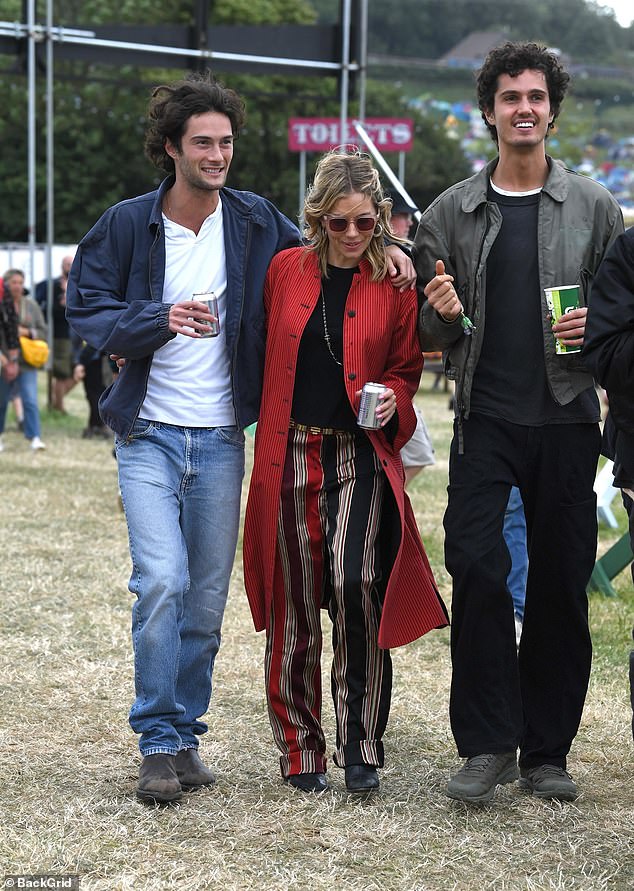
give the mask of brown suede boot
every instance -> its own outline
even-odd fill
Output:
[[[215,782],[215,777],[211,771],[207,768],[199,757],[197,749],[193,748],[180,750],[175,757],[175,769],[179,780],[183,788],[194,788],[207,785],[213,785]]]
[[[180,798],[182,794],[182,787],[177,775],[175,767],[175,756],[161,753],[145,756],[140,769],[137,790],[137,797],[142,800],[159,802],[163,803],[174,801]]]

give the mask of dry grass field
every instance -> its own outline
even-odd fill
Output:
[[[69,418],[43,417],[47,452],[32,454],[9,420],[0,466],[2,489],[0,608],[1,761],[0,766],[0,874],[77,874],[83,891],[178,889],[361,891],[545,891],[624,891],[634,888],[634,762],[626,684],[626,666],[634,608],[628,573],[618,577],[619,598],[591,597],[591,616],[595,656],[586,712],[568,766],[584,793],[575,804],[546,803],[521,793],[514,785],[500,789],[492,806],[475,809],[446,799],[443,787],[457,760],[446,716],[450,667],[447,630],[436,632],[394,653],[395,685],[380,794],[364,799],[346,794],[341,770],[330,769],[333,790],[320,797],[302,795],[282,785],[265,709],[262,674],[263,637],[254,633],[242,588],[240,558],[236,562],[209,715],[210,731],[201,744],[201,754],[217,772],[217,786],[185,796],[179,804],[164,808],[143,806],[134,798],[139,755],[126,718],[132,695],[132,663],[129,640],[131,595],[127,592],[128,558],[125,523],[117,502],[116,469],[108,443],[80,439],[86,411],[81,391],[68,397]],[[438,463],[415,480],[411,496],[439,583],[449,603],[448,579],[442,565],[442,529],[451,416],[446,394],[432,392],[425,376],[419,398],[436,444]],[[325,702],[325,723],[331,745],[334,737],[331,703]],[[619,534],[602,529],[602,550]]]

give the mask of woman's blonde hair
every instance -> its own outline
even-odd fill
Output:
[[[397,237],[392,231],[390,223],[392,200],[384,195],[378,173],[369,156],[357,150],[345,151],[335,149],[322,157],[318,163],[313,182],[307,193],[304,205],[304,234],[311,247],[317,254],[322,277],[327,277],[327,272],[329,241],[323,218],[330,213],[338,200],[350,194],[361,194],[371,199],[378,217],[374,233],[364,255],[372,267],[372,280],[382,280],[387,273],[387,259],[384,240],[386,236],[395,243],[408,244],[408,240]]]

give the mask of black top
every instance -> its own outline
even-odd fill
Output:
[[[298,354],[291,415],[296,422],[311,426],[328,427],[350,431],[357,431],[356,418],[350,405],[345,388],[342,364],[338,364],[329,352],[325,336],[322,301],[325,301],[326,323],[331,349],[337,361],[343,363],[343,319],[348,294],[356,268],[341,268],[328,266],[328,279],[322,279],[322,293],[302,335]]]
[[[52,299],[53,333],[54,339],[68,339],[71,335],[71,330],[66,318],[66,305],[61,303],[63,293],[60,277],[53,279]],[[46,279],[36,286],[35,295],[35,299],[42,310],[46,321],[48,308],[47,301],[48,291],[47,289],[48,283]]]
[[[0,352],[6,355],[9,352],[16,352],[19,346],[18,331],[18,318],[13,300],[7,291],[5,295],[0,294]]]
[[[539,277],[537,231],[540,193],[524,196],[508,196],[497,193],[489,186],[488,200],[497,203],[502,215],[502,225],[487,259],[485,323],[481,352],[475,372],[471,398],[471,411],[495,416],[513,423],[529,426],[557,423],[594,422],[598,416],[598,400],[593,388],[586,390],[567,405],[561,406],[551,394],[546,372],[542,322],[542,306]]]

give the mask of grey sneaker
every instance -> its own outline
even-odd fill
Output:
[[[545,764],[532,768],[521,768],[520,772],[519,787],[541,798],[574,801],[579,796],[578,788],[570,775],[563,768],[553,765]]]
[[[477,755],[468,759],[460,771],[454,775],[448,784],[446,793],[450,798],[467,802],[478,803],[492,801],[496,786],[500,784],[505,784],[515,781],[519,775],[515,751],[510,753]]]

